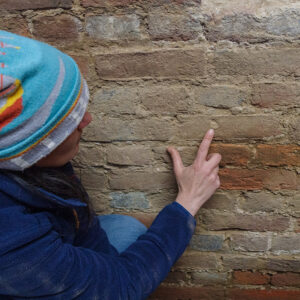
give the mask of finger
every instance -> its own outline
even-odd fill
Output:
[[[222,158],[222,156],[218,153],[213,153],[213,155],[212,153],[207,161],[207,165],[210,169],[214,169],[217,165],[218,166]]]
[[[184,167],[182,160],[179,153],[176,149],[172,147],[168,147],[167,150],[168,152],[171,156],[173,164],[173,167],[175,175],[179,174]]]
[[[203,163],[201,162],[205,161],[208,154],[209,148],[213,138],[214,134],[214,130],[213,129],[209,129],[211,130],[208,130],[203,139],[199,147],[195,161],[196,164]]]

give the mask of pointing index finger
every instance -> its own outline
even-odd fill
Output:
[[[215,130],[211,129],[209,130],[208,130],[203,139],[199,147],[195,161],[195,163],[200,163],[206,160],[207,155],[208,155],[209,148],[211,144],[214,135],[214,131]]]

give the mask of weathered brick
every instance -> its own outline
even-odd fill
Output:
[[[215,131],[215,138],[224,140],[225,139],[249,139],[256,138],[256,139],[274,136],[278,135],[282,133],[282,129],[278,122],[278,118],[270,116],[258,115],[254,115],[252,116],[232,116],[216,117],[212,119],[218,124],[218,128]]]
[[[137,0],[81,0],[81,5],[82,3],[83,7],[101,7],[118,6],[126,6],[131,4],[137,2]]]
[[[263,274],[259,272],[241,271],[234,271],[233,274],[233,282],[234,284],[247,285],[263,285],[268,284],[270,280],[270,276],[266,274]]]
[[[21,0],[23,1],[17,0],[8,0],[10,1],[4,0],[0,0],[0,9],[7,10],[24,10],[35,9],[56,8],[60,7],[65,8],[71,8],[72,6],[73,0]]]
[[[250,251],[248,252],[257,251],[267,251],[268,249],[268,236],[264,236],[260,234],[254,233],[241,234],[239,233],[235,233],[230,236],[230,245],[233,250],[240,251]]]
[[[298,192],[290,197],[289,197],[287,202],[288,204],[289,210],[289,214],[295,217],[300,217],[300,193]]]
[[[298,49],[294,48],[284,48],[280,49],[268,48],[262,48],[255,50],[242,49],[236,50],[227,50],[217,51],[215,54],[215,58],[213,64],[215,67],[216,73],[220,75],[246,75],[244,76],[253,75],[273,75],[273,74],[289,76],[290,75],[299,75],[300,69],[300,58],[298,54]]]
[[[223,267],[227,270],[258,270],[265,269],[265,267],[266,263],[264,259],[255,257],[230,255],[231,256],[223,256],[222,259],[223,263]]]
[[[252,92],[251,103],[254,105],[265,108],[265,107],[270,108],[278,106],[290,107],[291,106],[299,106],[300,101],[299,99],[300,85],[293,83],[288,83],[288,84],[277,82],[269,82],[265,83],[256,83],[251,86]]]
[[[300,287],[300,274],[287,272],[288,273],[282,273],[274,274],[271,279],[271,284],[275,286],[287,286]]]
[[[114,208],[135,209],[139,209],[141,210],[150,208],[149,203],[149,202],[145,194],[140,192],[120,193],[122,192],[113,192],[109,194],[112,199],[110,205]]]
[[[28,25],[25,19],[21,16],[17,16],[13,17],[1,17],[0,20],[0,29],[3,30],[11,32],[17,34],[30,37],[30,34]],[[1,1],[0,3],[0,10],[1,8]]]
[[[182,256],[181,256],[174,266],[175,269],[180,269],[191,268],[199,270],[215,270],[217,269],[219,265],[217,257],[215,255],[200,253],[201,252],[195,253],[191,253],[187,252]]]
[[[295,172],[279,169],[267,169],[269,170],[259,169],[250,170],[246,169],[221,169],[219,173],[221,181],[221,189],[236,190],[259,190],[265,188],[272,190],[288,189],[293,190],[298,190],[299,188],[300,180]]]
[[[297,143],[298,142],[300,141],[300,118],[298,118],[300,117],[296,118],[292,121],[291,128],[292,126],[291,130],[291,134]]]
[[[75,54],[70,54],[71,57],[75,60],[78,65],[81,72],[86,79],[89,77],[90,71],[88,57],[84,56],[74,55]]]
[[[73,40],[77,39],[79,35],[79,31],[81,28],[81,24],[79,20],[72,16],[68,15],[60,15],[58,16],[45,16],[37,17],[33,22],[33,33],[37,38],[45,40],[49,42],[54,41],[58,41]]]
[[[229,290],[229,296],[231,300],[254,300],[252,299],[259,300],[298,300],[300,296],[300,291],[296,290],[258,290],[248,289],[250,290],[244,289],[246,290],[238,289],[231,289],[233,290]]]
[[[163,281],[166,283],[172,283],[179,284],[187,281],[188,280],[187,273],[183,271],[171,271],[167,276],[165,280]]]
[[[300,263],[299,259],[294,259],[274,258],[269,258],[266,263],[266,269],[275,271],[290,272],[300,272]]]
[[[119,118],[104,117],[99,120],[95,115],[93,122],[87,129],[84,133],[83,138],[88,141],[108,142],[117,141],[145,141],[154,140],[161,141],[168,140],[170,136],[174,135],[175,128],[170,126],[168,120],[161,119],[157,118],[140,119],[128,120],[123,120]]]
[[[173,287],[161,286],[151,295],[149,299],[153,299],[176,300],[189,300],[193,299],[202,300],[213,300],[218,299],[223,300],[226,298],[224,289],[220,287]]]
[[[131,14],[133,15],[115,16],[104,16],[106,15],[98,16],[91,16],[87,17],[86,22],[86,30],[89,35],[93,38],[101,39],[106,40],[114,40],[116,41],[125,39],[130,40],[141,39],[140,28],[140,21],[137,15]]]
[[[204,55],[204,50],[200,49],[195,50],[164,50],[148,52],[123,53],[117,54],[108,54],[96,56],[96,66],[99,77],[107,80],[116,78],[121,79],[126,79],[140,77],[163,77],[172,78],[182,76],[188,77],[193,76],[202,76],[205,74],[206,66]]]
[[[78,166],[102,166],[105,164],[106,160],[106,153],[104,149],[102,147],[93,145],[82,144],[81,143],[79,152],[74,159],[75,164]]]
[[[151,163],[153,158],[153,154],[150,148],[148,147],[142,146],[128,145],[122,146],[110,145],[107,149],[107,162],[111,164],[122,165],[132,165],[143,166]]]
[[[193,235],[189,245],[192,249],[200,251],[218,251],[222,249],[224,240],[224,236],[216,235],[200,235],[196,234],[194,235]]]
[[[112,213],[112,210],[110,206],[109,205],[110,200],[108,196],[102,193],[98,190],[89,190],[88,193],[90,199],[92,203],[92,205],[96,213],[103,214],[107,214]]]
[[[103,170],[99,170],[94,168],[86,168],[82,170],[81,171],[81,180],[83,184],[87,190],[97,190],[102,191],[107,185],[107,178]]]
[[[223,192],[217,191],[202,207],[202,208],[209,209],[216,209],[224,211],[230,211],[234,210],[234,209],[238,195],[236,192],[225,193]]]
[[[151,38],[155,40],[169,40],[173,41],[182,40],[186,41],[198,38],[202,32],[201,17],[198,15],[175,14],[163,13],[160,8],[158,11],[154,11],[148,15],[148,31]]]
[[[293,236],[274,236],[272,239],[272,244],[271,251],[286,251],[296,253],[300,253],[300,235],[295,235]]]
[[[227,273],[220,273],[200,272],[192,272],[191,276],[193,285],[194,284],[209,285],[223,285],[227,283],[227,279],[228,275]]]
[[[117,174],[112,174],[109,179],[109,185],[111,189],[116,190],[130,190],[132,189],[146,191],[144,190],[149,190],[153,191],[161,189],[171,188],[175,188],[175,179],[171,173],[161,172],[154,172],[136,171],[134,172],[129,172]]]
[[[256,164],[257,163],[264,165],[277,166],[300,166],[300,146],[294,145],[258,145],[256,148],[256,155],[254,159]]]
[[[206,226],[208,230],[238,229],[252,231],[280,231],[286,231],[289,227],[289,218],[280,216],[271,216],[251,215],[247,215],[239,213],[235,214],[226,213],[222,213],[209,210],[203,211],[201,213],[201,219]]]
[[[280,195],[275,195],[269,192],[265,191],[261,191],[259,192],[245,192],[244,194],[244,198],[242,198],[239,202],[239,207],[245,211],[250,212],[260,212],[258,211],[269,212],[278,211],[284,208],[284,198]]]
[[[226,166],[230,165],[237,166],[246,166],[250,160],[252,156],[252,153],[250,147],[246,145],[226,144],[212,144],[209,151],[211,153],[220,153],[222,157],[221,161],[220,166]]]
[[[246,90],[243,90],[231,85],[213,85],[208,87],[198,87],[192,89],[193,97],[196,104],[204,105],[206,106],[220,108],[231,108],[237,106],[241,106],[245,102],[248,97],[248,94]]]

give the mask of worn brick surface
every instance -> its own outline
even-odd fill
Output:
[[[223,244],[224,240],[224,236],[210,235],[199,235],[195,234],[192,238],[190,242],[189,246],[193,249],[201,251],[218,251],[222,249]]]
[[[248,300],[271,300],[275,299],[280,300],[295,300],[299,299],[300,295],[300,291],[296,290],[260,290],[234,289],[230,291],[229,295],[230,299],[235,300],[241,300],[239,299]]]
[[[289,272],[285,273],[280,273],[272,275],[271,284],[275,286],[293,286],[300,287],[300,274],[298,273],[291,273]]]
[[[249,234],[245,234],[235,233],[237,234],[232,234],[230,237],[230,245],[234,250],[239,251],[246,251],[250,252],[255,251],[253,252],[260,251],[267,251],[268,249],[268,236],[263,236],[260,234],[253,234],[255,233]]]
[[[263,274],[259,272],[241,271],[235,271],[233,274],[233,282],[234,284],[247,285],[263,285],[268,284],[270,280],[270,276],[268,275]]]
[[[23,1],[17,0],[8,0],[10,1],[4,0],[0,0],[0,9],[11,10],[22,10],[35,9],[56,8],[60,7],[67,8],[71,8],[72,6],[73,0],[21,0]]]

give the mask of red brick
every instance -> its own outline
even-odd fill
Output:
[[[300,86],[296,84],[286,84],[278,82],[274,82],[270,83],[256,83],[252,85],[252,93],[253,95],[251,101],[252,104],[261,107],[266,107],[270,108],[278,106],[292,106],[299,105],[299,97],[298,97],[300,90]]]
[[[77,39],[81,25],[79,20],[69,15],[61,15],[59,16],[47,16],[37,17],[33,22],[33,32],[35,36],[41,39],[48,41],[48,42],[53,41],[61,41]]]
[[[271,284],[275,286],[287,286],[300,287],[300,274],[298,273],[293,273],[287,272],[289,273],[282,273],[274,274],[271,279]]]
[[[250,147],[246,145],[224,144],[212,144],[209,151],[211,153],[219,153],[222,155],[222,159],[220,165],[221,166],[231,165],[238,166],[246,166],[250,160],[252,155]]]
[[[161,286],[151,295],[149,299],[153,299],[176,300],[189,300],[193,299],[198,300],[223,300],[226,298],[224,289],[220,287],[173,287]]]
[[[235,271],[233,274],[233,282],[234,284],[247,285],[264,285],[269,283],[270,277],[269,275],[263,274],[259,272],[241,271]]]
[[[145,77],[166,77],[172,78],[182,76],[189,77],[202,76],[205,74],[206,66],[204,56],[204,52],[201,48],[196,50],[166,50],[147,52],[124,53],[99,55],[96,58],[96,66],[99,77],[105,79],[123,79]]]
[[[257,231],[263,232],[266,231],[277,231],[279,232],[287,230],[289,227],[289,218],[281,216],[272,216],[250,215],[246,215],[241,213],[235,214],[225,213],[221,213],[209,210],[202,210],[200,218],[206,226],[208,230],[240,229],[242,230]]]
[[[229,296],[231,300],[284,300],[299,300],[300,296],[300,291],[298,290],[266,290],[247,290],[237,289],[233,289],[229,291]]]
[[[35,9],[56,8],[60,7],[65,8],[71,8],[73,0],[8,0],[0,0],[0,9],[11,10],[24,10]]]
[[[221,189],[234,190],[259,190],[265,188],[272,190],[277,190],[286,189],[295,190],[299,189],[300,183],[300,179],[295,172],[286,170],[276,169],[266,169],[268,170],[258,169],[251,170],[245,169],[221,169],[219,173],[221,181]]]
[[[253,162],[258,163],[263,165],[276,166],[300,166],[300,146],[296,145],[258,145],[256,148],[256,156]]]

